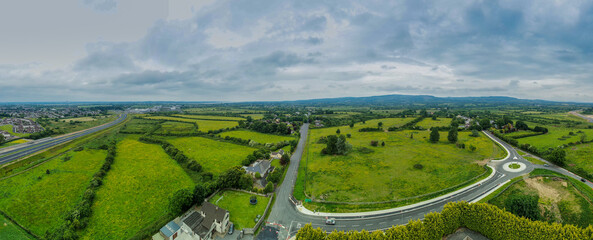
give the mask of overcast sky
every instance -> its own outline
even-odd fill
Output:
[[[365,96],[391,94],[428,94],[438,96],[509,96],[522,98],[567,101],[593,102],[593,1],[570,0],[444,1],[393,1],[297,0],[293,1],[243,0],[65,0],[55,1],[19,0],[0,2],[0,102],[41,101],[130,101],[163,100],[201,101],[289,100],[349,96]]]

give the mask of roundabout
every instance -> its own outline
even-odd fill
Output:
[[[524,171],[527,167],[524,163],[516,161],[510,161],[512,162],[508,162],[503,165],[503,169],[508,172],[520,172]]]

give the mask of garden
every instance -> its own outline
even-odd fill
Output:
[[[256,223],[255,219],[263,217],[265,209],[270,198],[238,191],[223,191],[218,193],[208,201],[230,212],[230,221],[234,223],[236,231],[245,228],[253,228]],[[257,198],[256,204],[251,204],[249,199],[253,197]]]

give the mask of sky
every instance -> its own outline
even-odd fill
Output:
[[[289,0],[284,1],[206,0],[71,0],[49,1],[20,0],[0,2],[0,102],[73,101],[267,101],[395,94],[425,94],[439,96],[502,96],[560,101],[593,102],[593,2],[577,0],[428,1],[416,0],[405,1]]]

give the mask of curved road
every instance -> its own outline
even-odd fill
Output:
[[[49,138],[37,140],[32,143],[26,143],[19,147],[0,153],[0,165],[8,163],[21,158],[35,153],[75,139],[100,131],[113,126],[123,121],[127,118],[127,114],[122,114],[116,120],[106,124],[84,130],[77,132],[64,135],[53,138]]]
[[[335,230],[341,231],[358,230],[364,229],[369,230],[385,229],[395,225],[405,224],[412,219],[422,219],[424,215],[430,212],[438,212],[442,210],[445,204],[449,202],[464,201],[470,202],[486,195],[491,191],[499,187],[508,180],[530,172],[536,168],[543,168],[562,173],[578,180],[582,178],[559,167],[551,165],[547,167],[535,165],[522,158],[513,147],[497,138],[490,133],[484,132],[504,147],[510,153],[504,160],[492,161],[488,164],[496,170],[494,176],[480,184],[466,188],[449,197],[431,201],[405,210],[400,210],[393,212],[376,214],[369,216],[334,217],[337,225],[325,225],[325,217],[305,214],[298,211],[290,198],[297,176],[298,168],[308,135],[308,124],[304,124],[300,130],[301,138],[295,152],[292,157],[284,182],[276,192],[277,198],[268,219],[268,224],[278,226],[279,234],[279,239],[285,239],[295,235],[299,228],[311,222],[314,227],[320,227],[328,232]],[[503,165],[510,162],[520,162],[526,165],[526,169],[519,172],[509,172],[504,170]],[[593,188],[591,181],[586,184]]]

